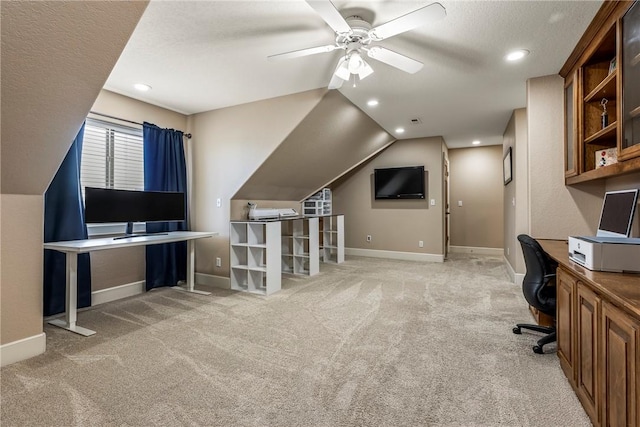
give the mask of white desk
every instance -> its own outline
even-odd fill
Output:
[[[66,254],[66,304],[65,319],[53,319],[48,323],[79,334],[85,336],[92,336],[96,332],[76,325],[77,313],[77,262],[78,254],[102,250],[176,242],[187,241],[188,245],[187,256],[187,273],[186,288],[173,287],[184,291],[207,295],[208,292],[194,290],[195,245],[193,240],[211,237],[219,234],[215,232],[171,231],[164,234],[142,236],[114,239],[113,237],[44,243],[44,248],[58,251]]]

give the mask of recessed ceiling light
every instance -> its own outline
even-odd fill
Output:
[[[529,51],[525,49],[518,49],[520,50],[515,50],[507,54],[505,58],[508,61],[516,61],[525,57],[529,54]]]
[[[148,84],[137,83],[135,85],[134,83],[134,88],[139,91],[145,92],[151,90],[151,86],[147,85]]]
[[[367,105],[371,107],[377,106],[379,103],[379,101],[374,99],[367,101]]]
[[[405,131],[405,129],[401,127],[395,129],[396,133],[404,133]]]
[[[474,145],[478,145],[481,144],[481,141],[477,140],[475,140],[471,143]]]

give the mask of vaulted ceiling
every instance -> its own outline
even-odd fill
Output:
[[[480,140],[484,144],[500,144],[505,127],[513,109],[525,106],[525,83],[528,78],[557,73],[602,3],[598,1],[460,1],[442,0],[447,17],[382,41],[380,45],[423,62],[425,67],[415,74],[408,74],[381,62],[370,60],[374,73],[354,87],[346,83],[339,91],[397,139],[442,135],[450,148],[469,146],[472,140]],[[151,1],[105,85],[106,89],[187,114],[191,114],[327,86],[341,54],[337,51],[281,61],[267,61],[269,55],[333,43],[336,35],[308,3],[302,0],[274,1]],[[427,5],[430,1],[336,1],[332,2],[344,17],[357,15],[376,26]],[[507,52],[519,48],[530,50],[530,55],[520,62],[508,63],[503,59]],[[134,83],[147,83],[153,90],[144,93],[133,90]],[[367,101],[374,98],[380,101],[376,108],[367,107]],[[396,132],[397,127],[404,127],[405,133]]]

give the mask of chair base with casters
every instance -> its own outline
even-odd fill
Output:
[[[541,338],[537,341],[537,345],[533,347],[534,353],[540,354],[544,354],[543,348],[546,344],[554,342],[557,340],[556,333],[556,329],[552,327],[528,324],[517,324],[513,329],[513,334],[521,334],[521,329],[525,329],[548,334]]]

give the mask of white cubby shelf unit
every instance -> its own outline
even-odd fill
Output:
[[[231,270],[230,275],[231,289],[250,292],[265,295],[273,294],[281,289],[281,275],[279,266],[281,257],[281,247],[279,243],[281,232],[281,221],[268,222],[246,221],[232,221],[230,225],[230,250]]]
[[[320,253],[323,262],[343,263],[345,259],[344,252],[344,215],[331,215],[322,217],[322,243]]]
[[[281,249],[282,255],[282,259],[281,272],[286,273],[312,276],[319,273],[319,221],[317,217],[305,217],[307,218],[288,219],[282,221]]]

